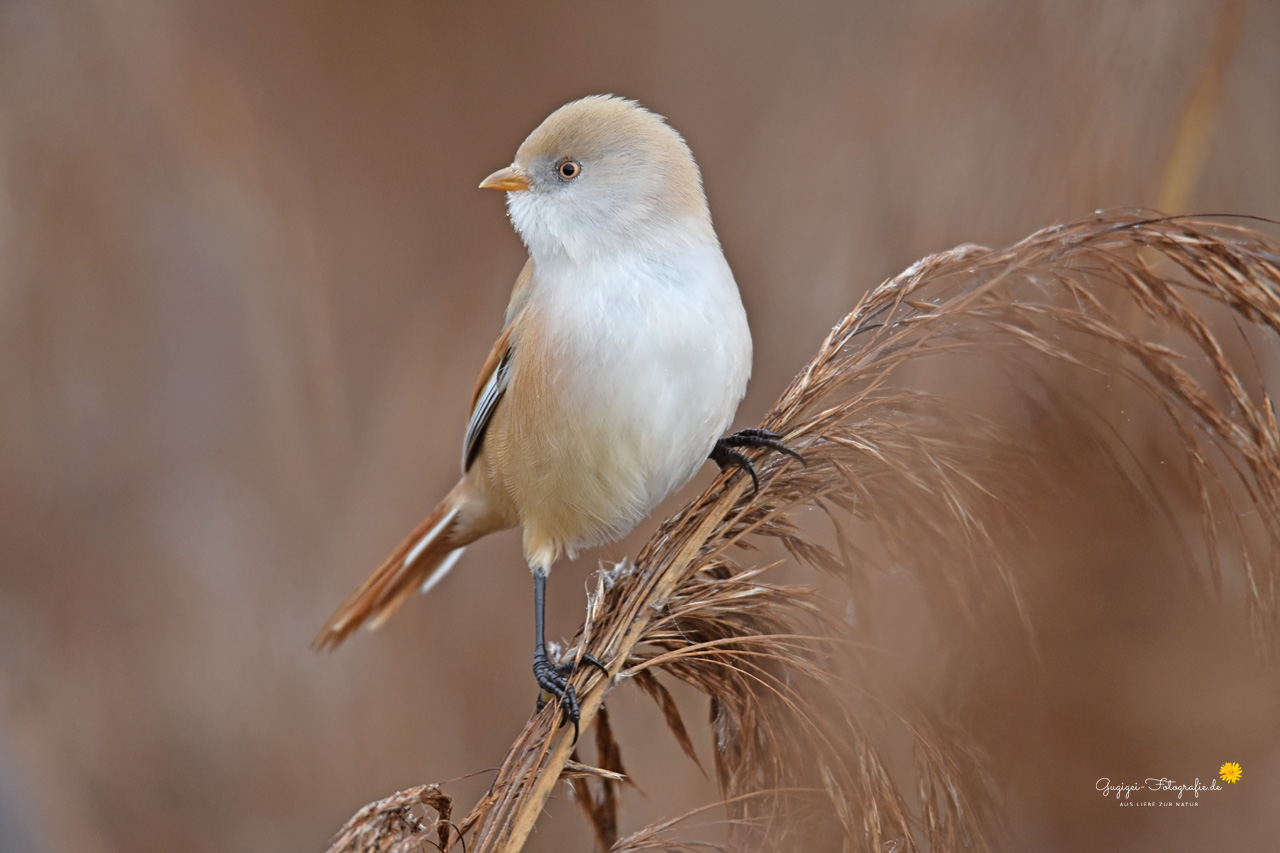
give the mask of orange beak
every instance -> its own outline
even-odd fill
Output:
[[[488,176],[479,184],[480,188],[510,191],[526,191],[530,189],[529,174],[517,166],[513,165],[497,171]]]

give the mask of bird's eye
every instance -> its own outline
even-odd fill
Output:
[[[566,180],[570,180],[578,176],[581,171],[581,167],[577,162],[570,160],[566,160],[559,165],[557,170],[561,178]]]

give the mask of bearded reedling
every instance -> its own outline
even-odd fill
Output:
[[[315,640],[318,647],[334,647],[365,622],[377,628],[417,589],[427,592],[453,567],[467,545],[494,531],[520,526],[526,558],[534,578],[536,640],[532,668],[541,689],[559,700],[563,719],[577,726],[579,713],[569,667],[553,665],[545,650],[544,609],[546,578],[558,557],[622,537],[668,495],[687,483],[706,459],[757,474],[740,447],[768,447],[801,458],[765,429],[726,434],[751,374],[752,343],[737,287],[712,225],[698,168],[685,141],[663,118],[626,99],[595,95],[568,104],[553,112],[520,146],[513,164],[486,177],[480,187],[506,191],[510,218],[530,253],[516,281],[501,332],[481,370],[463,443],[463,477],[434,510],[336,612]]]

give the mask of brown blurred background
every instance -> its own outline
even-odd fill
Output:
[[[1131,2],[459,4],[426,2],[163,3],[146,0],[5,0],[0,6],[0,851],[316,851],[358,806],[399,789],[495,767],[532,708],[530,584],[514,534],[482,542],[429,599],[412,601],[386,628],[321,657],[307,647],[324,618],[454,481],[469,394],[524,255],[498,196],[475,188],[550,110],[579,95],[610,91],[642,100],[684,133],[701,163],[716,225],[740,284],[756,338],[755,374],[739,422],[754,423],[835,320],[867,289],[924,254],[964,242],[999,244],[1103,206],[1156,206],[1280,216],[1280,3]],[[1048,756],[1043,778],[1019,767],[1015,823],[1040,848],[1203,847],[1219,841],[1257,842],[1276,826],[1249,822],[1280,795],[1275,737],[1218,759],[1241,761],[1246,773],[1233,804],[1209,801],[1190,813],[1128,813],[1092,794],[1094,779],[1208,775],[1169,756],[1170,741],[1111,721],[1090,704],[1054,707],[1017,749]],[[1188,710],[1160,730],[1181,743],[1199,742],[1205,725],[1267,731],[1280,711],[1272,676],[1183,648],[1169,653],[1119,633],[1107,648],[1121,659],[1152,655],[1146,677],[1246,710],[1213,722]],[[646,701],[620,689],[611,700],[627,765],[645,794],[628,793],[624,830],[713,798],[712,786],[683,759]],[[573,633],[596,554],[556,569],[548,615],[553,636]],[[591,836],[565,795],[554,799],[530,850],[585,849]],[[973,695],[980,730],[998,733],[1042,688]],[[1089,667],[1106,657],[1090,646],[1070,695],[1094,695]],[[465,808],[490,780],[482,776],[450,787]],[[652,523],[602,555],[633,554]],[[1066,599],[1096,577],[1054,587]]]

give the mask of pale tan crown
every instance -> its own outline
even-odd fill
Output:
[[[611,95],[595,95],[576,100],[556,110],[529,135],[517,152],[516,163],[530,173],[536,181],[549,175],[548,167],[568,159],[582,162],[582,184],[599,182],[597,192],[609,192],[630,200],[640,197],[648,204],[672,217],[691,214],[705,215],[706,203],[699,170],[685,140],[658,115],[629,100]]]

